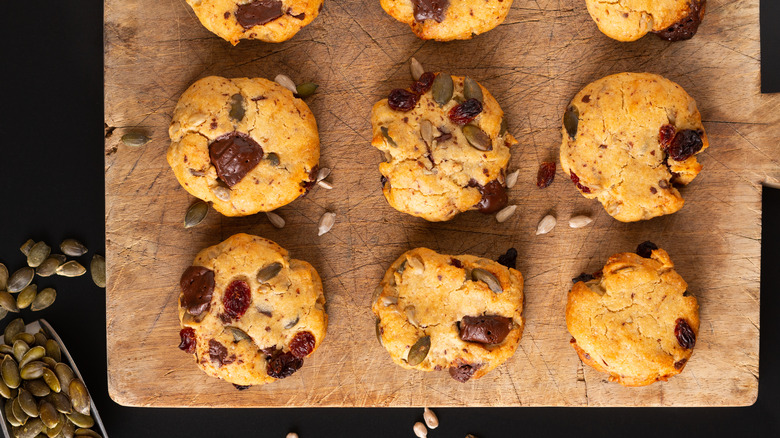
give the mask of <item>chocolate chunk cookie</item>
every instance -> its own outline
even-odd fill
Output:
[[[591,16],[603,33],[613,39],[626,42],[636,40],[651,32],[668,41],[677,41],[691,39],[696,33],[705,13],[706,0],[622,0],[618,2],[607,0],[586,0],[587,7]]]
[[[305,358],[317,349],[326,333],[328,318],[324,310],[325,299],[319,275],[313,267],[306,262],[289,258],[287,251],[269,240],[245,234],[236,234],[219,244],[205,249],[198,253],[191,267],[187,268],[180,280],[179,317],[182,326],[180,349],[195,355],[196,363],[207,374],[241,386],[263,384],[290,376],[302,366]]]
[[[299,30],[313,21],[317,16],[322,7],[323,0],[186,0],[204,27],[235,46],[241,39],[254,39],[269,42],[281,42],[292,38]]]
[[[512,0],[381,0],[381,5],[386,12],[398,21],[409,24],[413,32],[422,39],[430,39],[442,41],[469,39],[476,35],[489,31],[503,22],[512,6]]]
[[[609,380],[628,386],[644,386],[660,380],[664,381],[682,371],[692,354],[699,328],[698,304],[696,298],[687,293],[687,284],[674,269],[668,254],[647,241],[636,250],[641,254],[623,253],[612,256],[601,272],[577,282],[569,293],[566,311],[567,326],[572,338],[571,343],[583,362],[599,371],[609,373]]]
[[[676,212],[682,208],[684,201],[675,185],[685,185],[692,181],[702,168],[695,157],[709,146],[696,103],[679,85],[658,75],[646,73],[620,73],[603,78],[588,85],[575,96],[564,113],[562,132],[563,140],[560,152],[561,166],[584,197],[598,199],[610,215],[623,222],[638,221]]]
[[[212,76],[198,80],[183,93],[174,111],[169,133],[172,142],[168,151],[167,159],[182,187],[194,196],[211,203],[216,210],[227,216],[246,216],[262,211],[271,211],[289,203],[307,192],[316,176],[319,157],[319,138],[315,119],[306,104],[281,85],[261,78],[249,79],[245,78],[229,79]]]
[[[491,94],[470,77],[451,76],[447,73],[426,72],[408,89],[393,89],[387,98],[376,103],[372,111],[373,145],[383,153],[385,160],[379,167],[382,176],[383,192],[390,205],[397,210],[432,221],[446,221],[463,211],[477,209],[485,213],[493,213],[507,205],[505,177],[511,146],[518,142],[506,130],[503,112]]]
[[[404,368],[427,371],[447,370],[452,378],[460,382],[480,378],[513,355],[521,339],[523,328],[523,278],[520,272],[493,261],[469,255],[454,256],[439,254],[427,248],[418,248],[405,253],[391,265],[380,284],[372,308],[377,318],[377,334],[381,343],[390,354],[393,361]]]

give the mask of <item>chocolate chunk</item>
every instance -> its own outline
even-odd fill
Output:
[[[672,41],[680,41],[692,38],[696,33],[705,13],[706,0],[691,0],[689,7],[689,13],[671,26],[663,30],[654,32],[656,35],[665,40]]]
[[[297,14],[297,15],[292,13],[290,9],[289,11],[288,9],[287,14],[290,15],[290,16],[299,20],[304,20],[306,16],[306,14],[304,13]]]
[[[412,0],[414,17],[416,22],[422,22],[429,19],[432,19],[440,23],[444,20],[446,11],[449,5],[449,0]]]
[[[509,248],[505,254],[501,255],[498,259],[498,263],[508,268],[512,268],[512,269],[516,268],[517,250],[514,248]]]
[[[235,362],[235,356],[232,355],[228,358],[228,352],[226,347],[217,341],[212,338],[209,342],[209,356],[212,362],[217,362],[219,367]]]
[[[457,381],[463,383],[469,380],[477,370],[477,366],[470,364],[463,363],[449,368],[449,372],[451,377]]]
[[[232,132],[216,139],[216,141],[209,145],[209,156],[212,163],[215,166],[218,177],[230,187],[241,181],[263,158],[263,150],[261,146],[246,134],[236,132]]]
[[[251,385],[241,385],[233,384],[233,385],[237,390],[242,391],[247,389],[251,387]]]
[[[682,370],[687,362],[687,359],[684,358],[679,361],[675,362],[673,365],[676,370]]]
[[[460,330],[459,336],[463,341],[480,343],[485,344],[496,344],[502,342],[511,330],[513,326],[513,322],[511,318],[494,315],[473,316],[464,316],[459,324]]]
[[[281,0],[256,0],[250,3],[238,6],[236,17],[239,24],[247,30],[257,25],[261,25],[266,24],[282,16],[282,4]]]
[[[295,357],[291,352],[284,353],[282,350],[275,350],[268,360],[267,368],[266,370],[268,375],[277,379],[282,379],[290,376],[303,366],[303,359]]]
[[[591,281],[595,278],[593,275],[586,273],[582,272],[578,277],[572,278],[572,283],[585,282]]]
[[[180,284],[182,292],[181,299],[181,303],[188,313],[196,316],[208,310],[209,309],[215,285],[214,273],[212,270],[199,266],[191,266],[185,271],[180,280]]]
[[[494,213],[505,207],[508,203],[508,198],[505,187],[495,179],[484,186],[483,186],[472,180],[468,183],[468,187],[477,187],[482,196],[481,200],[476,206],[479,211],[486,214]]]
[[[638,245],[636,250],[636,254],[644,258],[651,258],[652,251],[658,249],[657,245],[650,241],[645,241]]]

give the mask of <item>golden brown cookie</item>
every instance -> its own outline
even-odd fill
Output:
[[[705,13],[706,0],[586,0],[586,5],[591,16],[603,33],[611,38],[625,42],[636,40],[651,32],[668,41],[677,41],[691,39],[696,33]]]
[[[216,210],[227,216],[246,216],[262,211],[272,211],[291,202],[308,191],[314,185],[319,157],[319,138],[315,119],[306,104],[281,85],[261,78],[239,78],[233,79],[211,76],[196,81],[182,95],[174,111],[169,133],[172,142],[167,154],[167,159],[182,187],[194,196],[211,203]]]
[[[610,215],[623,222],[638,221],[676,212],[682,208],[684,202],[676,186],[690,183],[702,169],[695,156],[708,148],[708,142],[695,101],[677,84],[658,75],[647,73],[620,73],[600,79],[586,86],[574,97],[564,113],[560,157],[562,169],[567,173],[583,196],[598,199]]]
[[[469,39],[476,35],[486,32],[496,27],[504,21],[512,5],[512,0],[381,0],[381,5],[386,12],[398,21],[409,24],[413,32],[422,39],[431,39],[439,41],[460,40]]]
[[[325,300],[319,275],[309,263],[289,258],[287,251],[270,240],[245,234],[236,234],[219,244],[202,250],[180,279],[179,318],[182,326],[180,349],[195,355],[196,364],[208,375],[220,378],[239,386],[264,384],[290,376],[303,365],[304,358],[314,352],[325,336],[328,319],[324,309]]]
[[[371,116],[373,133],[372,145],[382,152],[386,161],[380,164],[384,194],[390,205],[397,210],[431,221],[445,221],[464,211],[476,208],[484,213],[493,213],[507,205],[505,177],[512,146],[518,142],[506,130],[503,111],[490,93],[471,78],[454,76],[444,73],[425,72],[409,89],[395,89],[385,98],[374,105]]]
[[[567,327],[573,338],[571,342],[583,362],[599,371],[609,373],[609,379],[625,386],[644,386],[660,380],[664,381],[682,371],[692,354],[700,326],[697,299],[687,293],[687,284],[673,268],[673,264],[666,252],[650,242],[645,242],[637,247],[637,253],[624,253],[612,255],[601,272],[591,275],[581,274],[569,294],[566,310]]]
[[[270,42],[281,42],[292,38],[299,30],[313,21],[317,16],[322,7],[323,0],[187,0],[203,26],[210,31],[234,45],[238,44],[241,39],[252,39]]]
[[[520,272],[493,261],[469,255],[452,256],[440,254],[425,248],[417,248],[405,253],[390,266],[378,288],[372,309],[377,318],[377,335],[395,363],[405,368],[427,371],[447,369],[453,379],[463,382],[481,377],[504,362],[514,354],[522,335],[524,321],[522,316],[523,304],[523,278]]]

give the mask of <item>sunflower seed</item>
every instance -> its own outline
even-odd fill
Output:
[[[407,363],[411,366],[415,366],[420,364],[426,357],[430,349],[431,343],[429,336],[423,336],[411,347],[407,356]]]
[[[325,189],[329,190],[333,189],[333,186],[329,183],[326,181],[319,181],[317,184],[321,187]]]
[[[35,311],[39,311],[44,309],[50,306],[55,301],[56,297],[56,290],[52,288],[46,288],[39,292],[31,304],[31,310]]]
[[[314,94],[317,89],[318,89],[318,85],[310,82],[308,82],[296,86],[296,94],[301,98],[306,98]]]
[[[427,438],[428,432],[426,426],[421,422],[416,422],[413,426],[413,431],[416,437],[421,438]]]
[[[31,362],[43,358],[46,354],[46,349],[42,346],[36,346],[29,349],[24,353],[19,361],[19,366],[22,367]]]
[[[275,77],[274,81],[291,91],[293,94],[297,93],[297,88],[293,80],[289,77],[282,74],[280,74]]]
[[[424,73],[424,69],[420,62],[415,58],[411,56],[410,63],[410,72],[413,80],[415,81],[419,80]]]
[[[197,200],[192,204],[189,207],[185,215],[184,222],[184,228],[190,228],[197,225],[203,221],[207,214],[209,209],[208,203],[201,200]]]
[[[266,212],[266,215],[269,220],[273,226],[279,229],[283,228],[285,225],[285,220],[279,215],[273,212]]]
[[[496,214],[496,218],[497,222],[502,223],[504,222],[510,217],[514,214],[517,208],[517,205],[509,205],[501,210]]]
[[[409,323],[417,327],[419,326],[418,322],[416,319],[416,311],[415,307],[410,305],[404,308],[404,312]]]
[[[415,274],[419,275],[423,273],[425,269],[425,265],[421,258],[417,255],[413,255],[407,258],[407,265],[413,269]]]
[[[55,271],[57,275],[61,276],[70,277],[77,277],[83,275],[87,271],[81,264],[74,260],[71,260],[58,267]]]
[[[493,149],[490,137],[478,127],[471,125],[465,125],[462,130],[465,137],[470,145],[476,149],[482,151],[490,151]]]
[[[57,267],[66,262],[66,256],[59,254],[52,254],[39,266],[36,269],[36,274],[41,277],[48,277],[55,274]]]
[[[34,268],[39,266],[51,253],[51,249],[45,242],[41,241],[36,243],[32,246],[28,255],[27,256],[27,262],[28,266]]]
[[[569,220],[569,226],[572,228],[581,228],[586,226],[593,222],[593,219],[587,216],[581,215],[573,217]]]
[[[58,412],[65,414],[69,414],[73,412],[73,410],[71,402],[67,395],[66,389],[69,386],[62,384],[62,380],[60,380],[62,387],[62,392],[58,393],[52,393],[44,398],[49,402],[56,408]]]
[[[9,323],[6,327],[4,333],[4,338],[8,343],[12,342],[10,340],[16,336],[17,334],[22,333],[25,328],[24,322],[22,318],[16,318]]]
[[[386,307],[388,307],[392,305],[396,305],[398,302],[398,297],[388,296],[382,296],[381,301],[382,299],[382,304]]]
[[[48,428],[53,428],[57,426],[60,421],[60,417],[59,413],[53,405],[44,400],[40,402],[39,409],[39,415],[44,424]]]
[[[1,263],[0,264],[0,290],[6,290],[8,283],[9,273],[5,265]]]
[[[128,132],[121,137],[121,141],[127,146],[132,147],[140,147],[148,143],[151,139],[144,134],[139,132]]]
[[[557,221],[552,215],[547,215],[540,221],[537,228],[536,235],[540,235],[549,233],[556,225]]]
[[[483,103],[483,93],[480,85],[474,80],[467,76],[466,76],[464,80],[464,84],[463,95],[466,100],[471,99],[475,99]]]
[[[73,257],[78,257],[87,253],[88,249],[80,242],[74,239],[70,238],[71,239],[66,239],[60,244],[60,248],[65,255]]]
[[[35,243],[35,241],[31,239],[29,239],[19,248],[22,253],[26,256],[28,255],[32,247]]]
[[[451,76],[446,73],[439,73],[434,80],[432,86],[432,95],[435,102],[442,106],[446,105],[452,98],[454,85]]]
[[[46,352],[46,356],[51,357],[54,361],[59,362],[61,361],[61,350],[59,344],[55,340],[51,339],[47,339],[44,346]]]
[[[392,147],[397,147],[397,144],[389,134],[389,130],[388,127],[383,126],[379,128],[387,144]]]
[[[16,302],[18,308],[23,309],[29,307],[32,302],[35,298],[37,294],[37,285],[31,284],[24,289],[17,295]]]
[[[190,168],[189,171],[191,175],[198,177],[202,177],[206,175],[207,174],[203,171]]]
[[[74,424],[78,427],[89,428],[93,427],[95,423],[94,424],[94,419],[90,416],[86,414],[82,414],[78,412],[72,412],[71,414],[67,414],[66,417]]]
[[[90,270],[93,281],[98,287],[102,288],[106,288],[106,271],[105,260],[103,256],[98,254],[95,254],[92,259],[90,266]]]
[[[329,212],[325,212],[321,218],[318,225],[318,236],[321,236],[326,233],[330,231],[334,225],[336,216],[335,213]]]
[[[479,281],[484,283],[495,293],[499,294],[503,292],[500,282],[494,274],[484,269],[476,268],[471,271],[471,276],[473,281]]]
[[[230,105],[229,117],[237,121],[242,121],[245,115],[244,98],[239,92],[231,96]]]
[[[21,382],[20,374],[18,366],[12,356],[9,355],[5,356],[0,364],[0,373],[5,384],[11,389],[18,388]]]
[[[519,169],[508,174],[506,178],[506,188],[511,189],[517,182],[519,174]]]
[[[7,311],[10,312],[18,313],[20,310],[15,299],[8,292],[4,291],[0,291],[0,306]]]
[[[23,267],[12,274],[8,282],[7,288],[8,292],[15,293],[20,291],[29,285],[32,281],[33,277],[35,273],[34,269],[30,267]]]
[[[287,322],[283,327],[286,329],[290,329],[297,325],[299,321],[299,316],[296,316],[295,318]]]
[[[433,126],[430,121],[426,119],[421,122],[420,127],[420,131],[422,139],[426,142],[427,145],[432,145],[433,139]]]
[[[24,386],[30,393],[39,398],[44,397],[50,394],[51,390],[47,384],[41,379],[35,379],[35,380],[24,381]],[[0,384],[1,388],[4,384]]]
[[[217,186],[212,189],[212,193],[214,194],[216,198],[224,202],[228,202],[231,198],[231,194],[229,189],[225,187],[221,186]]]
[[[261,283],[266,283],[277,276],[283,267],[281,263],[277,262],[274,262],[260,269],[257,274],[257,281]]]
[[[578,129],[579,115],[578,108],[572,105],[567,108],[564,114],[563,121],[564,127],[567,133],[571,140],[574,140],[577,134]]]

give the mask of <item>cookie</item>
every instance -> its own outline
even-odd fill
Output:
[[[658,75],[646,73],[620,73],[603,78],[588,85],[576,95],[564,113],[560,154],[561,166],[584,197],[598,199],[610,215],[622,222],[633,222],[676,212],[682,208],[684,201],[676,187],[690,183],[702,169],[695,156],[708,148],[708,142],[695,101],[677,84]]]
[[[680,41],[692,38],[696,33],[705,13],[706,0],[623,0],[618,2],[603,0],[585,0],[588,11],[602,33],[616,40],[625,42],[634,41],[651,32],[663,39],[670,41]]]
[[[316,178],[319,155],[319,138],[316,121],[306,104],[281,85],[261,78],[243,78],[229,79],[212,76],[198,80],[183,93],[174,111],[169,133],[172,142],[167,153],[167,160],[182,187],[194,196],[211,203],[216,210],[227,216],[246,216],[262,211],[272,211],[291,202],[308,191],[313,185]]]
[[[316,18],[322,8],[323,0],[187,0],[203,26],[216,35],[235,45],[242,39],[252,39],[270,42],[281,42],[292,38],[297,32]]]
[[[390,266],[379,286],[372,308],[377,318],[377,335],[394,362],[404,368],[427,371],[448,370],[451,377],[460,382],[480,378],[513,355],[520,341],[523,329],[523,278],[520,272],[493,261],[469,255],[452,256],[440,254],[425,248],[417,248],[405,253]]]
[[[682,371],[692,354],[700,325],[697,299],[687,293],[687,284],[676,271],[667,253],[649,241],[638,246],[637,253],[624,253],[612,255],[601,272],[594,275],[582,274],[576,281],[568,296],[566,311],[567,328],[572,336],[571,344],[584,363],[601,372],[609,373],[609,380],[627,386],[644,386],[660,380],[664,381]]]
[[[512,5],[512,0],[381,0],[381,6],[390,15],[397,20],[410,25],[413,32],[422,39],[431,39],[439,41],[464,40],[488,31],[496,27],[504,21]]]
[[[383,192],[390,205],[397,210],[432,221],[445,221],[464,211],[477,209],[485,213],[493,213],[507,205],[505,177],[512,146],[518,142],[507,132],[503,112],[494,98],[487,90],[472,79],[441,73],[426,72],[408,89],[395,89],[384,99],[374,104],[371,117],[373,133],[372,145],[382,152],[386,162],[380,164],[379,169],[382,175]]]
[[[245,234],[236,234],[219,244],[200,251],[191,266],[185,271],[180,280],[179,317],[182,326],[180,349],[195,355],[196,364],[208,375],[220,378],[239,386],[266,384],[289,376],[302,367],[305,358],[314,352],[325,336],[328,319],[324,309],[325,299],[320,278],[316,270],[307,262],[290,258],[286,250],[270,240]]]

